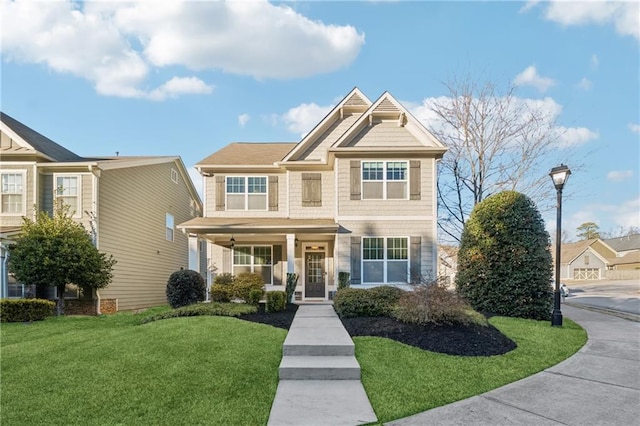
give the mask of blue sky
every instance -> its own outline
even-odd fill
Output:
[[[2,22],[1,109],[10,115],[80,155],[180,155],[189,167],[232,141],[296,141],[328,112],[331,107],[356,85],[373,101],[387,90],[428,125],[424,106],[431,99],[448,95],[443,83],[455,75],[502,84],[517,83],[519,99],[540,101],[554,118],[565,139],[559,143],[573,147],[564,162],[585,166],[574,172],[567,184],[563,226],[572,238],[578,224],[594,220],[604,232],[620,226],[640,226],[640,54],[640,15],[638,2],[374,2],[145,2],[30,2],[0,0]],[[555,223],[554,211],[543,213],[549,223]]]

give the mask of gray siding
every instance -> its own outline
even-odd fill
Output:
[[[118,298],[120,311],[166,304],[165,288],[169,274],[181,268],[188,269],[188,235],[174,230],[174,241],[166,241],[166,213],[173,214],[175,226],[198,215],[195,201],[190,198],[187,185],[180,175],[177,185],[170,178],[171,167],[177,169],[177,164],[172,163],[103,171],[99,181],[99,249],[114,256],[118,263],[114,266],[114,281],[105,289],[100,291],[102,298]]]
[[[289,209],[291,218],[333,218],[335,215],[335,176],[333,171],[317,172],[321,174],[322,205],[317,207],[303,207],[302,202],[302,176],[303,172],[291,171],[289,174]]]
[[[395,146],[393,147],[408,146],[419,147],[424,146],[404,127],[398,126],[398,120],[390,121],[374,121],[372,127],[366,126],[346,144],[346,146],[371,147],[386,147]]]

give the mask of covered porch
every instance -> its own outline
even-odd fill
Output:
[[[337,289],[337,275],[335,271],[336,241],[339,225],[332,219],[242,218],[205,218],[193,218],[177,227],[189,235],[190,259],[189,269],[200,270],[205,258],[202,254],[200,241],[206,241],[206,267],[209,286],[217,274],[227,273],[236,274],[243,272],[252,272],[260,274],[264,278],[266,291],[285,290],[287,273],[295,273],[300,277],[295,292],[295,301],[329,301],[331,293]]]

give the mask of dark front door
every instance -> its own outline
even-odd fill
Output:
[[[305,291],[305,297],[318,297],[325,298],[325,254],[322,252],[308,252],[305,254],[306,264]]]

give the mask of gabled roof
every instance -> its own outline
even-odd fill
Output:
[[[621,237],[602,240],[617,252],[621,252],[633,250],[640,250],[640,234],[634,234]]]
[[[371,101],[356,87],[355,87],[306,135],[303,138],[300,142],[282,161],[296,160],[298,154],[305,152],[316,140],[319,137],[337,120],[343,118],[345,112],[349,113],[356,112],[363,112],[371,105]]]
[[[84,161],[84,159],[76,154],[67,149],[4,113],[0,112],[0,122],[9,129],[7,132],[11,136],[17,136],[15,142],[23,146],[29,150],[33,150],[32,154],[39,154],[51,160],[61,162],[69,162]]]
[[[197,163],[195,167],[200,168],[208,166],[272,166],[277,162],[283,159],[297,144],[295,143],[250,143],[234,142],[224,147]]]
[[[601,258],[606,263],[608,263],[610,256],[597,250],[598,246],[597,241],[602,246],[614,253],[616,252],[600,239],[591,239],[570,243],[562,244],[561,253],[561,264],[569,264],[589,249]],[[552,245],[552,251],[553,259],[555,259],[555,246]]]
[[[350,140],[366,127],[372,125],[373,121],[378,119],[397,120],[398,127],[405,127],[426,148],[433,148],[444,153],[446,149],[444,145],[434,136],[403,106],[386,90],[359,118],[332,146],[332,150],[336,151],[342,148],[346,148]]]
[[[633,251],[627,253],[621,257],[612,258],[608,259],[611,265],[616,265],[629,264],[640,263],[640,251]]]

